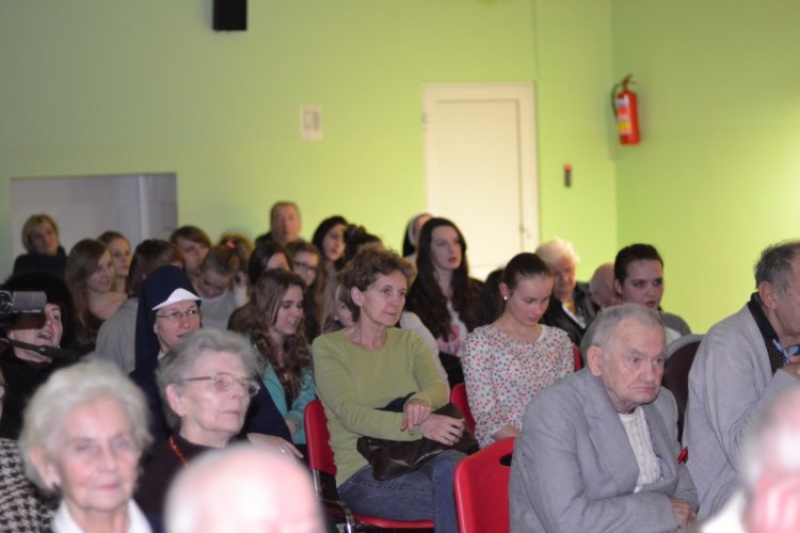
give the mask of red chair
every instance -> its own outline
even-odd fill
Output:
[[[497,442],[462,460],[455,469],[454,488],[459,527],[460,533],[508,533],[510,529],[508,492],[510,473],[510,457],[513,451],[515,438],[507,438]]]
[[[450,402],[452,403],[463,413],[469,428],[474,434],[475,430],[475,421],[472,415],[469,407],[465,384],[463,383],[459,383],[452,388],[450,394]]]
[[[354,513],[339,497],[335,480],[336,468],[327,425],[327,420],[321,401],[316,399],[308,403],[304,414],[307,446],[307,459],[312,472],[315,487],[318,496],[326,511],[337,520],[343,520],[345,524],[345,532],[350,533],[355,533],[357,525],[366,525],[382,529],[398,529],[402,530],[417,529],[434,529],[434,522],[429,520],[411,521],[396,521]]]

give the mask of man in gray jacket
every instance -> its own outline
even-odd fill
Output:
[[[664,327],[655,311],[635,304],[625,304],[605,309],[595,319],[581,343],[588,367],[536,395],[526,411],[522,431],[515,444],[509,495],[512,533],[590,533],[594,532],[637,533],[674,532],[692,521],[696,504],[696,492],[685,468],[678,464],[677,409],[671,393],[660,388],[664,362],[665,334]]]
[[[689,450],[688,467],[697,488],[700,500],[699,517],[708,517],[720,510],[738,487],[737,468],[744,438],[758,418],[772,401],[785,390],[797,385],[800,359],[796,354],[800,343],[800,240],[771,246],[764,250],[755,270],[756,291],[743,309],[712,327],[700,345],[689,375],[689,394],[684,441]]]

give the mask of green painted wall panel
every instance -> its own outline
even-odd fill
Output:
[[[0,275],[10,271],[10,205],[7,192],[12,177],[85,175],[172,171],[178,174],[179,222],[200,224],[213,236],[231,228],[255,235],[266,227],[268,206],[278,199],[295,199],[303,209],[304,235],[309,236],[320,219],[340,212],[398,246],[405,220],[425,206],[421,92],[423,83],[534,81],[538,89],[539,169],[542,237],[558,235],[574,240],[584,258],[584,277],[616,247],[614,166],[610,151],[605,94],[611,75],[611,0],[597,2],[538,0],[337,0],[249,1],[248,32],[220,33],[211,30],[211,2],[191,0],[139,0],[135,2],[25,0],[0,2],[0,251]],[[309,144],[299,140],[299,105],[322,105],[325,139]],[[569,190],[561,185],[561,165],[568,160],[576,166],[576,184]]]
[[[643,140],[639,147],[617,149],[618,211],[618,239],[620,246],[639,241],[655,243],[665,257],[667,285],[664,307],[685,317],[699,332],[741,307],[753,289],[752,267],[761,249],[768,243],[798,236],[800,227],[795,212],[800,191],[798,145],[800,138],[800,73],[795,54],[800,46],[800,4],[791,0],[771,0],[763,2],[709,0],[697,1],[614,0],[612,4],[614,69],[616,78],[633,71],[639,83]]]

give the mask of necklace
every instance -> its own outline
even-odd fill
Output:
[[[169,443],[170,447],[175,454],[181,462],[183,466],[186,466],[188,463],[185,457],[182,453],[178,447],[173,435],[171,435],[169,439]]]

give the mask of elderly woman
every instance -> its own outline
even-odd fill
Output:
[[[367,247],[359,253],[344,271],[343,284],[359,311],[357,321],[349,327],[317,338],[312,348],[318,395],[325,407],[337,471],[337,482],[341,498],[357,512],[397,520],[433,519],[437,532],[458,532],[453,491],[453,471],[462,454],[450,449],[430,459],[418,469],[385,481],[374,480],[372,468],[356,449],[359,436],[369,436],[398,441],[408,441],[425,437],[450,445],[455,444],[464,432],[464,421],[431,413],[447,401],[447,387],[436,372],[427,347],[415,332],[396,328],[414,270],[412,265],[392,252]],[[410,394],[400,414],[381,410],[387,403]]]
[[[135,498],[146,512],[161,516],[167,488],[174,475],[191,460],[206,450],[224,447],[241,432],[250,401],[260,389],[258,360],[250,343],[241,335],[231,332],[216,330],[199,330],[180,342],[158,363],[157,378],[163,401],[167,407],[172,432],[167,440],[157,445],[144,465],[144,474]],[[273,438],[273,444],[286,453],[294,451],[291,445],[278,438]]]
[[[0,333],[10,341],[56,350],[63,345],[69,346],[73,331],[72,299],[64,282],[55,276],[44,272],[27,272],[10,277],[0,288],[5,291],[36,291],[45,293],[47,302],[42,314],[22,314],[15,317]],[[35,350],[17,346],[9,347],[0,344],[0,371],[7,382],[4,403],[3,415],[0,419],[0,437],[18,439],[21,430],[23,410],[33,393],[58,368],[68,363],[67,359],[54,359]]]
[[[62,500],[51,526],[53,533],[97,532],[112,533],[151,533],[151,524],[131,498],[136,481],[138,464],[141,453],[151,440],[146,423],[147,411],[142,393],[111,364],[102,361],[80,363],[58,371],[37,391],[27,409],[20,444],[27,474],[44,491],[61,495]]]
[[[22,243],[27,253],[17,257],[14,263],[13,273],[17,274],[25,272],[42,271],[50,273],[63,279],[67,257],[64,248],[60,245],[58,224],[52,217],[46,214],[36,214],[30,216],[23,225],[21,232]]]

